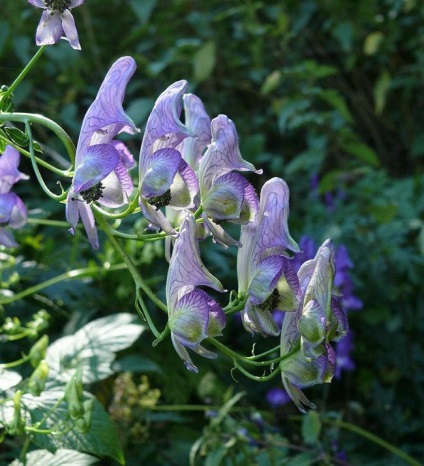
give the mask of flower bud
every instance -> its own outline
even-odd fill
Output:
[[[25,422],[22,418],[21,411],[21,397],[22,393],[19,389],[15,394],[13,398],[13,406],[14,412],[12,420],[7,426],[7,432],[11,435],[19,435],[23,433],[25,428]]]
[[[39,396],[44,389],[47,377],[48,377],[49,369],[47,362],[45,360],[41,360],[29,379],[28,388],[31,394],[35,396]]]
[[[47,335],[45,335],[39,339],[32,347],[29,353],[29,358],[31,365],[35,368],[39,365],[40,361],[44,359],[48,345],[49,341],[49,339]]]
[[[84,414],[84,408],[82,398],[83,393],[82,374],[82,370],[78,369],[73,376],[66,385],[64,398],[68,404],[68,411],[72,419],[75,420],[82,418]]]

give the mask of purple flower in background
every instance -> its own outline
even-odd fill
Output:
[[[199,286],[207,286],[221,292],[225,291],[220,282],[206,268],[201,261],[199,247],[195,237],[196,224],[193,216],[189,214],[185,219],[180,229],[179,235],[176,240],[168,271],[166,286],[166,295],[169,317],[169,327],[171,331],[171,338],[175,349],[188,370],[198,373],[198,369],[193,363],[188,353],[187,348],[206,358],[215,358],[216,354],[204,348],[200,343],[206,338],[220,335],[225,325],[225,314],[221,307],[204,291],[197,288]]]
[[[153,228],[163,229],[168,234],[175,235],[175,231],[168,220],[159,208],[167,206],[177,209],[189,209],[194,207],[194,198],[198,191],[198,185],[197,178],[193,170],[183,158],[177,147],[184,139],[194,134],[179,120],[182,109],[182,97],[189,84],[184,80],[180,80],[168,87],[158,98],[148,119],[140,151],[139,170],[140,206],[144,216],[148,219]]]
[[[19,152],[11,146],[7,146],[4,152],[0,157],[0,243],[7,247],[17,247],[18,245],[9,229],[16,229],[21,227],[27,222],[27,211],[25,206],[21,199],[15,193],[9,192],[14,184],[21,180],[28,179],[28,176],[21,173],[18,169],[20,158]]]
[[[73,16],[70,10],[81,5],[85,0],[28,0],[33,6],[44,9],[36,33],[36,44],[40,46],[45,45],[52,45],[59,41],[62,36],[65,35],[73,49],[81,50],[76,27]]]
[[[262,170],[257,170],[253,165],[242,158],[238,143],[238,136],[234,123],[226,115],[220,115],[212,120],[211,125],[212,140],[200,162],[199,169],[199,182],[201,201],[203,209],[202,216],[206,225],[217,241],[225,245],[238,244],[238,242],[231,238],[218,223],[225,221],[241,224],[245,224],[252,221],[257,209],[257,198],[253,186],[241,175],[235,171],[250,171],[261,175]]]
[[[355,370],[355,364],[350,354],[353,349],[354,345],[353,346],[354,336],[353,331],[349,329],[349,330],[345,337],[336,344],[336,369],[335,376],[338,380],[341,376],[343,370],[350,371]]]
[[[246,305],[242,312],[242,319],[244,327],[251,333],[256,332],[266,335],[279,335],[279,328],[273,318],[271,311],[277,308],[279,295],[276,286],[283,273],[286,266],[287,250],[298,252],[298,245],[291,237],[288,228],[289,202],[289,190],[285,181],[279,178],[272,178],[263,185],[260,197],[260,204],[253,221],[241,227],[240,241],[242,245],[238,251],[237,261],[238,291],[240,295],[247,295]]]
[[[286,390],[283,389],[279,387],[275,387],[267,392],[266,398],[268,403],[274,408],[282,406],[288,403],[291,399]]]
[[[126,87],[136,68],[135,61],[130,57],[122,57],[114,63],[108,72],[99,90],[95,100],[89,108],[83,121],[76,151],[75,166],[75,172],[72,185],[67,197],[66,212],[66,218],[71,226],[70,231],[73,235],[80,217],[81,218],[91,245],[94,249],[98,249],[99,244],[93,213],[90,206],[94,201],[108,208],[120,207],[126,203],[133,189],[133,184],[128,169],[134,165],[134,160],[125,145],[121,142],[114,139],[116,135],[122,132],[133,134],[137,132],[137,128],[129,117],[125,113],[122,106]]]

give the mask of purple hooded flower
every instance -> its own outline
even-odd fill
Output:
[[[288,403],[291,399],[287,392],[283,389],[279,387],[275,387],[267,392],[266,398],[268,403],[274,408],[276,408],[284,405]]]
[[[20,158],[19,152],[11,146],[7,146],[4,152],[0,157],[0,243],[7,247],[17,247],[18,245],[15,241],[12,234],[8,228],[15,229],[22,227],[27,222],[27,213],[25,205],[18,196],[10,191],[14,184],[20,180],[28,179],[28,176],[20,172],[18,169]]]
[[[136,68],[135,61],[130,57],[122,57],[114,63],[108,72],[102,84],[94,101],[84,117],[76,151],[75,166],[75,172],[72,185],[67,198],[66,217],[71,226],[70,231],[73,235],[80,216],[93,249],[99,248],[98,238],[93,213],[89,204],[96,202],[108,208],[116,208],[126,204],[133,189],[133,184],[128,169],[134,165],[134,160],[125,145],[113,137],[122,132],[133,134],[137,132],[137,128],[129,117],[125,113],[122,106],[126,87]]]
[[[65,35],[73,49],[81,50],[76,27],[73,16],[70,10],[81,5],[85,0],[28,0],[33,6],[44,9],[36,33],[36,44],[40,46],[45,45],[52,45],[59,41],[61,37]]]
[[[179,236],[176,240],[169,267],[166,285],[166,295],[169,317],[169,325],[171,332],[171,337],[175,350],[184,362],[185,366],[192,372],[199,372],[189,356],[186,347],[206,358],[215,358],[216,354],[206,349],[200,345],[201,341],[206,338],[220,335],[225,325],[225,315],[221,307],[204,291],[197,288],[199,286],[207,286],[221,292],[225,291],[218,279],[211,275],[201,261],[199,248],[195,236],[195,219],[190,213],[184,221],[181,227]]]
[[[305,412],[303,405],[311,407],[315,407],[306,397],[301,390],[314,384],[330,382],[335,373],[336,363],[336,355],[329,341],[340,341],[346,334],[348,330],[348,324],[346,316],[334,296],[333,286],[335,271],[334,248],[330,240],[326,240],[318,250],[314,258],[304,263],[300,268],[297,274],[298,282],[296,286],[290,286],[299,304],[296,312],[286,313],[282,325],[280,349],[282,357],[292,350],[299,343],[300,349],[280,363],[283,383],[286,390],[300,411]]]
[[[279,328],[275,322],[271,312],[278,306],[279,298],[277,284],[284,272],[286,266],[287,256],[286,250],[298,251],[297,243],[291,237],[288,228],[289,200],[289,190],[285,181],[279,178],[272,178],[263,185],[261,192],[259,209],[256,213],[253,221],[241,227],[240,241],[242,245],[238,251],[237,263],[238,285],[239,295],[247,295],[246,305],[242,313],[243,326],[251,333],[258,332],[265,335],[279,335]]]
[[[194,198],[198,191],[198,185],[197,178],[193,170],[183,158],[177,147],[184,139],[194,134],[179,120],[182,109],[182,97],[188,85],[186,81],[180,80],[168,87],[158,98],[148,119],[140,151],[139,166],[139,176],[140,206],[144,216],[148,219],[153,228],[163,229],[168,234],[175,235],[175,231],[163,213],[159,208],[167,206],[176,209],[189,209],[194,207]]]
[[[218,223],[225,221],[229,221],[233,223],[246,224],[252,220],[257,210],[257,197],[253,186],[241,175],[235,171],[250,171],[261,175],[262,170],[257,170],[253,165],[242,158],[239,147],[236,128],[231,119],[224,115],[220,115],[212,120],[211,125],[212,140],[200,162],[199,171],[199,180],[200,194],[203,211],[202,216],[206,225],[216,240],[225,245],[240,244],[228,235]]]

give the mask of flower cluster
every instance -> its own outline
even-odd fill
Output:
[[[9,229],[16,229],[21,227],[27,222],[27,213],[26,208],[23,202],[15,193],[11,192],[12,186],[20,180],[28,179],[28,176],[20,172],[18,169],[20,158],[19,152],[11,146],[7,146],[0,158],[0,244],[9,247],[18,247],[12,234]]]
[[[135,190],[128,172],[134,162],[125,145],[114,138],[121,132],[136,133],[137,129],[121,107],[126,87],[136,67],[132,57],[123,57],[112,65],[84,119],[77,147],[74,178],[67,199],[66,215],[73,234],[80,217],[91,244],[96,250],[99,246],[93,211],[95,204],[108,208],[118,207],[137,199],[141,213],[148,220],[149,228],[164,231],[173,241],[173,251],[169,242],[169,266],[166,288],[168,323],[174,348],[189,370],[198,372],[186,349],[211,359],[217,355],[200,345],[203,340],[221,335],[226,322],[225,313],[219,304],[199,287],[206,286],[220,292],[224,291],[220,282],[206,270],[200,256],[199,239],[211,234],[214,241],[226,246],[237,245],[238,301],[245,304],[241,312],[243,325],[247,331],[265,336],[278,336],[281,328],[273,317],[277,308],[285,313],[281,334],[281,370],[285,387],[300,410],[303,405],[313,406],[301,392],[301,388],[331,380],[335,370],[335,353],[329,341],[339,340],[347,333],[347,320],[337,301],[333,286],[335,274],[335,252],[329,239],[322,245],[314,258],[297,267],[291,256],[301,251],[288,230],[289,188],[282,178],[273,178],[264,184],[258,197],[253,187],[240,172],[263,173],[241,157],[235,124],[224,114],[211,119],[198,96],[187,93],[188,83],[183,80],[173,83],[157,99],[147,121],[140,149],[137,197],[130,198]],[[241,225],[240,239],[235,239],[228,235],[223,226],[227,221]],[[185,122],[180,119],[184,110]]]

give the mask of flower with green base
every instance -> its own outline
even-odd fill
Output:
[[[140,150],[139,165],[139,175],[140,207],[145,218],[150,222],[150,226],[155,229],[163,229],[166,233],[176,236],[174,229],[160,208],[168,206],[176,210],[190,209],[194,207],[194,198],[198,191],[198,182],[195,172],[182,157],[179,146],[185,138],[194,134],[179,120],[182,109],[182,97],[188,86],[187,80],[180,80],[169,86],[157,99],[147,122]]]
[[[133,166],[134,161],[126,146],[120,141],[113,139],[121,132],[133,134],[138,131],[131,119],[125,113],[122,106],[126,87],[136,68],[135,61],[130,57],[122,57],[114,63],[108,72],[99,90],[95,100],[89,108],[84,118],[76,150],[75,167],[75,172],[71,188],[67,196],[66,217],[71,226],[70,231],[73,235],[80,217],[81,218],[91,244],[94,249],[98,249],[99,245],[97,231],[91,206],[94,201],[107,208],[116,208],[128,203],[129,197],[133,190],[133,183],[127,170]]]
[[[70,10],[81,5],[85,0],[28,0],[33,6],[44,9],[43,13],[36,32],[36,44],[40,46],[45,45],[52,45],[59,41],[62,36],[66,36],[72,48],[81,50],[78,35],[73,16]]]
[[[300,411],[305,412],[304,406],[315,407],[304,394],[301,389],[320,383],[329,383],[334,375],[336,367],[336,357],[330,341],[338,341],[346,335],[348,328],[348,324],[345,313],[339,306],[335,297],[338,293],[333,287],[335,272],[334,248],[330,240],[326,240],[319,249],[313,259],[305,262],[300,268],[297,274],[297,282],[292,284],[289,288],[294,295],[293,299],[299,303],[296,312],[287,312],[284,317],[281,333],[280,351],[282,356],[286,355],[298,345],[299,349],[291,356],[281,361],[280,366],[284,387]]]
[[[265,336],[270,335],[275,336],[279,334],[279,329],[272,316],[272,311],[278,307],[279,299],[278,282],[287,268],[286,264],[288,255],[287,250],[295,252],[299,250],[297,244],[290,235],[288,228],[289,200],[289,190],[285,181],[279,178],[273,178],[264,184],[261,191],[259,207],[255,215],[254,221],[242,226],[240,238],[241,246],[238,251],[237,262],[238,288],[239,295],[243,296],[247,295],[247,300],[242,313],[243,326],[251,333],[257,332]]]
[[[187,368],[194,373],[199,371],[193,363],[188,353],[187,348],[206,358],[215,358],[216,354],[206,349],[200,344],[205,338],[219,336],[225,326],[225,316],[224,312],[217,302],[210,297],[206,292],[196,287],[207,286],[221,292],[225,291],[218,279],[209,272],[201,261],[199,247],[195,236],[196,224],[193,216],[189,214],[185,219],[180,229],[179,235],[175,243],[168,271],[166,286],[166,295],[169,317],[169,327],[171,331],[171,338],[175,349]]]

